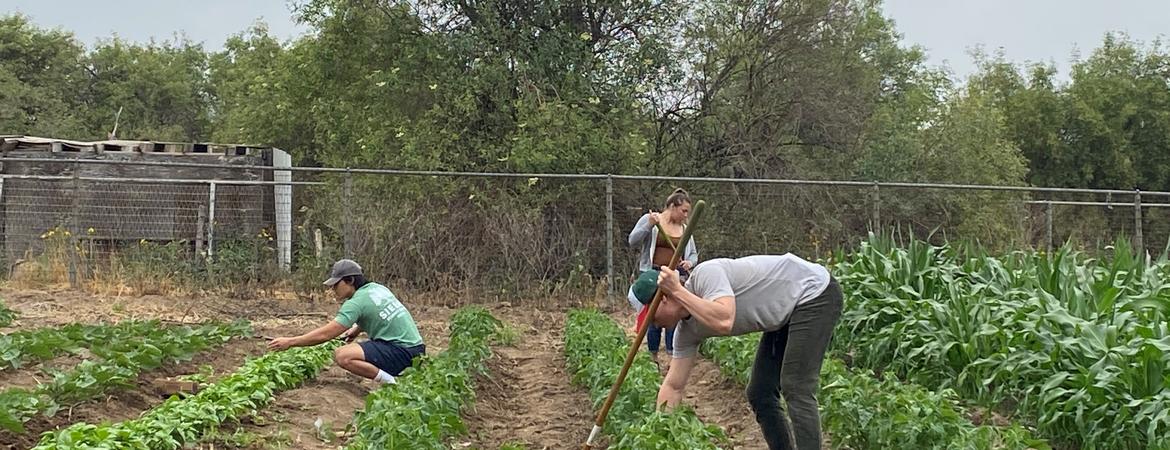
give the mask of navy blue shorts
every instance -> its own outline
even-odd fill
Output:
[[[393,342],[382,340],[369,340],[359,344],[363,351],[365,360],[381,370],[398,377],[405,368],[411,367],[414,357],[425,353],[425,344],[411,347],[405,347]]]

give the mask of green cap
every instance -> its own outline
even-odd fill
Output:
[[[636,299],[644,305],[649,305],[652,301],[656,293],[658,285],[658,280],[659,272],[656,270],[648,270],[641,273],[633,284],[632,291]]]

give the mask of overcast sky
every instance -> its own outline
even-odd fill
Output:
[[[983,45],[989,54],[1001,47],[1009,60],[1055,63],[1065,77],[1074,49],[1086,56],[1099,45],[1107,31],[1122,31],[1147,44],[1170,35],[1170,0],[885,0],[887,16],[892,17],[906,42],[920,45],[926,48],[932,62],[937,65],[945,64],[962,78],[975,69],[967,51],[977,45]]]
[[[967,51],[980,44],[990,53],[1001,47],[1010,60],[1054,62],[1065,76],[1074,49],[1086,54],[1098,45],[1107,31],[1124,31],[1134,38],[1147,43],[1170,34],[1170,0],[886,0],[886,14],[894,19],[906,42],[926,47],[932,64],[949,66],[955,75],[962,79],[974,69]],[[85,44],[92,45],[97,39],[115,34],[127,40],[146,41],[152,38],[167,40],[179,32],[210,49],[220,49],[227,37],[247,28],[257,20],[265,21],[274,35],[288,39],[305,31],[294,23],[286,0],[207,0],[195,1],[159,0],[0,0],[0,12],[20,12],[30,16],[40,26],[59,27],[72,31]]]

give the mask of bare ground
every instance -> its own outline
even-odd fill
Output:
[[[514,345],[496,347],[488,365],[489,373],[477,379],[477,401],[464,415],[470,436],[457,440],[457,444],[480,449],[495,449],[506,443],[520,443],[530,450],[574,448],[585,442],[593,419],[592,406],[587,391],[571,384],[563,353],[564,314],[516,309],[496,312],[496,316],[503,319],[520,334]]]

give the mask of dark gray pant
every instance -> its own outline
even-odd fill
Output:
[[[781,449],[817,450],[821,448],[820,416],[816,394],[819,387],[819,376],[823,360],[834,328],[840,316],[843,304],[842,292],[835,279],[831,279],[830,284],[820,296],[795,308],[787,325],[778,330],[764,333],[759,344],[747,392],[747,396],[769,448],[773,450]],[[782,397],[788,408],[782,408]]]

